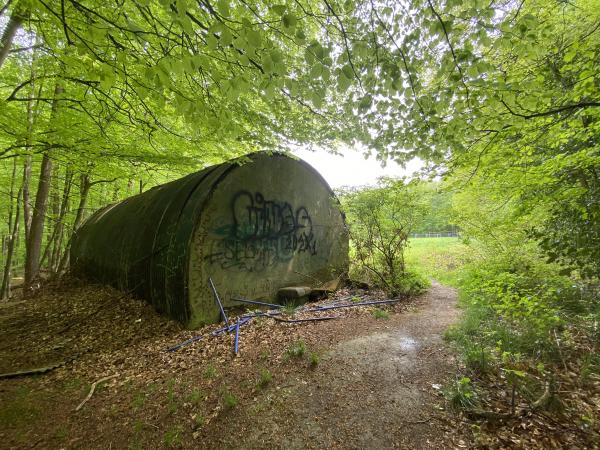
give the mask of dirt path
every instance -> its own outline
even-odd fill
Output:
[[[445,329],[458,318],[455,291],[435,283],[426,295],[379,308],[365,307],[334,310],[337,320],[287,324],[259,317],[240,332],[240,355],[233,354],[233,334],[206,339],[172,353],[164,350],[199,333],[208,336],[220,323],[194,332],[184,330],[154,312],[150,306],[108,288],[74,284],[51,289],[36,298],[0,309],[0,369],[9,372],[66,360],[59,368],[41,376],[0,379],[0,448],[116,448],[289,449],[312,448],[324,449],[453,448],[462,446],[460,419],[443,409],[445,402],[438,389],[457,372],[453,355],[442,339]],[[115,374],[119,374],[101,386],[79,412],[75,410],[88,393],[93,381]],[[338,297],[361,295],[367,300],[382,300],[383,293],[338,292]],[[299,357],[290,356],[290,349],[301,341],[307,350]],[[316,354],[320,360],[315,368],[310,363]],[[270,377],[267,383],[259,382],[264,372]]]
[[[339,342],[324,356],[318,368],[308,377],[292,379],[287,385],[278,387],[276,393],[255,400],[254,404],[242,409],[228,421],[226,435],[212,436],[216,448],[281,448],[290,449],[315,448],[372,449],[405,448],[410,449],[459,447],[463,444],[442,408],[444,403],[438,388],[455,373],[455,359],[443,340],[443,333],[458,317],[456,306],[457,295],[454,290],[434,282],[428,293],[423,296],[412,311],[395,315],[384,330]]]

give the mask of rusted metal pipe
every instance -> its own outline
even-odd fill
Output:
[[[232,300],[238,302],[253,304],[261,306],[265,306],[273,308],[282,308],[282,305],[275,304],[257,301],[255,300],[250,300],[237,297],[233,297]]]
[[[215,299],[220,309],[221,314],[224,319],[225,324],[228,325],[228,319],[223,307],[222,303],[220,299],[211,277],[209,277],[208,280]]]
[[[322,311],[340,308],[353,307],[373,305],[397,303],[404,300],[398,299],[396,300],[389,300],[379,301],[365,302],[349,304],[341,305],[336,305],[319,307],[307,310],[310,311]]]

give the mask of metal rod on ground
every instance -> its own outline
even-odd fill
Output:
[[[323,317],[319,317],[300,319],[289,320],[283,319],[277,317],[273,317],[273,319],[279,322],[288,323],[298,323],[302,322],[319,321],[337,319],[340,317],[334,316],[327,316]]]
[[[377,301],[357,303],[343,305],[325,306],[311,309],[307,311],[322,311],[340,308],[353,307],[382,304],[396,303],[402,301],[401,299],[399,300],[391,300]]]
[[[369,297],[365,294],[361,295],[353,295],[345,296],[340,298],[334,299],[331,303],[323,305],[323,307],[328,306],[336,306],[342,302],[353,299],[354,298],[364,299],[365,297]]]
[[[240,319],[239,318],[237,324],[229,325],[213,331],[211,334],[213,336],[217,336],[225,332],[233,331],[239,326],[245,325],[247,323],[254,317],[252,316],[247,316]],[[182,347],[203,339],[206,335],[199,335],[187,340],[165,350],[168,352],[172,352]]]
[[[235,331],[234,348],[234,352],[237,356],[238,353],[239,345],[239,335],[240,323],[239,318],[236,323]]]
[[[190,344],[197,341],[201,340],[203,337],[201,334],[200,336],[196,336],[192,338],[174,346],[167,349],[166,351],[168,352],[172,352],[182,347]]]
[[[224,319],[225,324],[228,325],[228,320],[227,315],[226,315],[222,304],[217,291],[215,287],[211,277],[208,278],[210,286],[213,292],[216,302],[217,302],[220,309],[221,314]]]
[[[236,324],[232,324],[213,331],[211,334],[214,336],[216,336],[225,332],[230,332],[235,330],[236,326]],[[240,326],[241,326],[249,322],[253,317],[254,316],[246,316],[241,318],[240,322]]]
[[[268,303],[252,300],[244,299],[236,297],[233,297],[232,300],[239,302],[258,305],[263,306],[267,306],[273,308],[282,308],[282,305]]]
[[[270,317],[283,314],[279,311],[274,311],[272,312],[268,311],[270,312],[262,312],[254,313],[242,316],[240,317],[244,318],[249,317],[249,318],[258,317]]]

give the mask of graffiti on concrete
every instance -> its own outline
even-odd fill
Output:
[[[276,264],[290,260],[295,254],[304,253],[312,256],[317,254],[317,244],[313,230],[313,223],[306,207],[300,206],[295,209],[287,202],[268,200],[259,192],[252,193],[244,190],[237,192],[231,199],[231,222],[213,231],[217,238],[213,240],[211,253],[206,257],[211,264],[218,264],[224,269],[232,268],[244,271],[259,271]]]

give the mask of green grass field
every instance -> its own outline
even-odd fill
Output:
[[[475,258],[472,248],[461,242],[459,238],[449,237],[443,237],[439,238],[414,238],[409,241],[409,245],[405,253],[405,262],[408,270],[414,270],[421,273],[426,276],[437,280],[442,283],[456,287],[460,286],[461,269],[468,263],[472,262]]]

